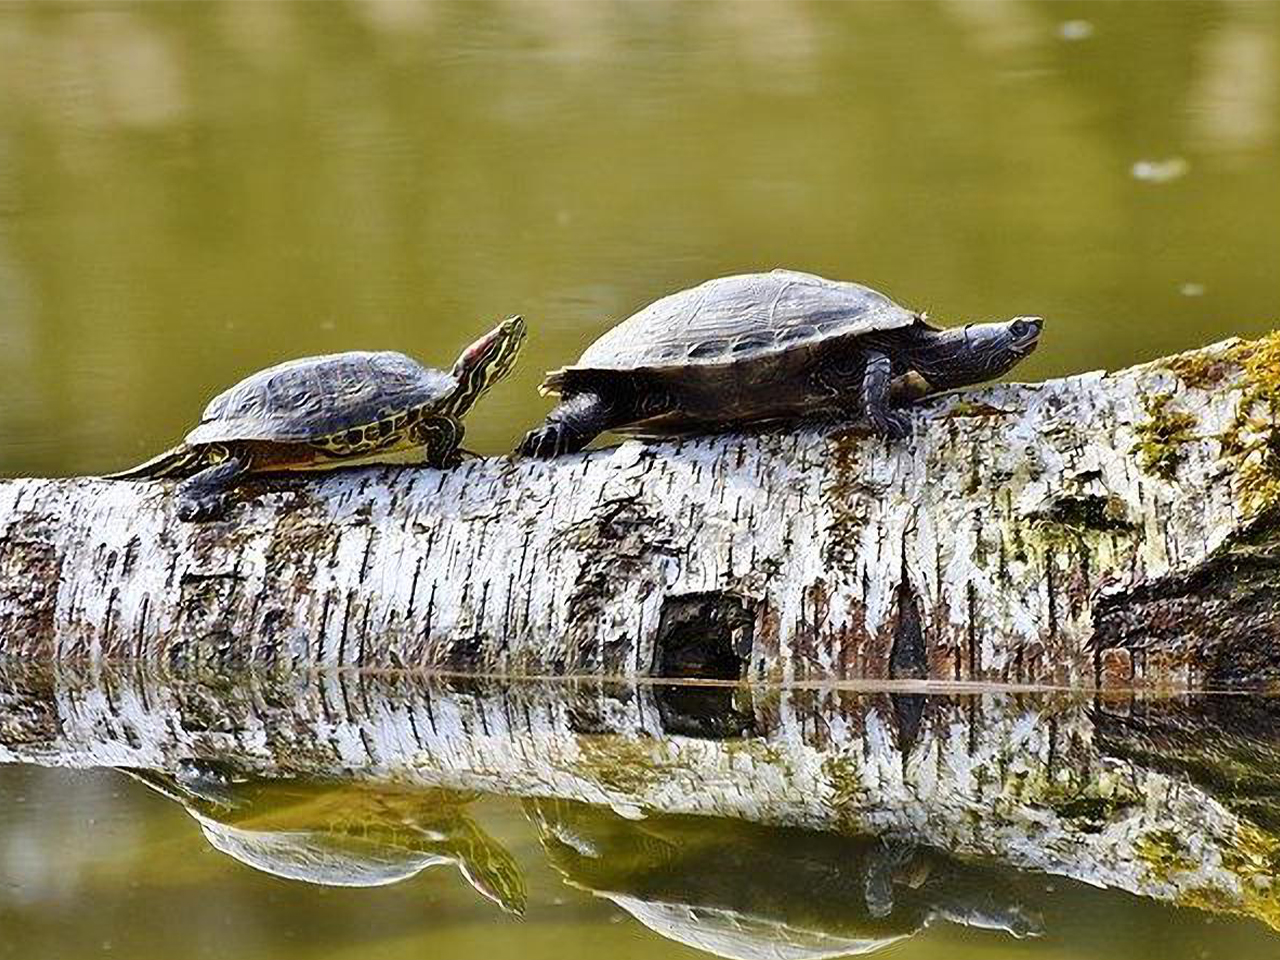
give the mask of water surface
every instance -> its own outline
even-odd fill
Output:
[[[715,694],[698,700],[689,688],[604,682],[508,683],[380,672],[227,676],[9,665],[0,670],[0,694],[10,717],[0,734],[1,767],[5,948],[16,956],[149,955],[228,957],[578,956],[607,949],[623,956],[824,957],[892,951],[903,957],[1272,957],[1280,940],[1280,776],[1277,702],[1265,698],[883,693],[834,688],[737,688],[731,691],[746,723],[735,731],[691,721],[716,709]]]

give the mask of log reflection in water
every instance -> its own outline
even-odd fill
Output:
[[[522,798],[585,802],[626,816],[689,815],[930,848],[967,863],[1068,878],[1166,903],[1252,917],[1280,930],[1280,840],[1274,827],[1275,772],[1265,773],[1279,735],[1248,712],[1236,715],[1212,697],[1173,701],[1000,693],[964,695],[739,686],[730,701],[743,722],[717,726],[674,715],[684,701],[650,685],[598,683],[505,683],[394,673],[245,674],[232,677],[79,670],[61,666],[0,670],[0,759],[73,766],[123,766],[175,775],[193,761],[225,763],[248,778],[314,778],[493,793]],[[1194,763],[1165,730],[1193,730],[1198,716],[1207,735]],[[1238,792],[1240,755],[1258,756],[1255,775]]]

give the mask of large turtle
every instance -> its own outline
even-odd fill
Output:
[[[606,808],[573,801],[534,798],[524,804],[549,860],[567,883],[612,901],[656,933],[708,953],[735,960],[812,960],[873,953],[940,920],[1020,937],[1041,935],[1044,923],[1037,911],[1023,900],[1020,879],[1008,871],[958,861],[935,849],[871,836],[846,836],[716,817],[652,812],[635,821]]]
[[[421,447],[428,466],[448,466],[456,460],[464,429],[461,418],[488,388],[511,372],[527,336],[524,321],[518,316],[506,320],[464,350],[450,373],[428,368],[399,352],[350,352],[292,360],[255,373],[213,399],[183,443],[133,468],[108,478],[130,480],[180,477],[178,513],[183,520],[211,519],[225,510],[225,492],[246,474],[266,471],[323,469]]]
[[[934,390],[973,384],[1002,374],[1035,349],[1042,325],[1041,317],[1018,317],[1008,321],[942,329],[869,287],[789,270],[721,277],[660,299],[612,328],[586,350],[577,364],[549,373],[541,389],[562,399],[542,427],[527,434],[519,451],[542,458],[577,451],[605,430],[655,435],[686,433],[750,422],[804,418],[817,414],[850,417],[864,415],[878,434],[898,440],[910,431],[910,418],[891,404],[891,382],[914,371]]]

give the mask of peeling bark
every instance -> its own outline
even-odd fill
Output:
[[[1034,684],[1203,687],[1280,681],[1280,430],[1280,334],[1249,343],[1232,341],[1112,374],[1092,373],[1036,385],[996,385],[926,400],[914,412],[915,439],[893,448],[854,429],[713,436],[651,444],[635,442],[549,463],[478,459],[452,471],[391,467],[253,481],[229,521],[196,526],[179,523],[167,485],[77,479],[0,481],[0,654],[159,663],[402,666],[520,675],[644,676],[664,661],[663,622],[678,607],[752,612],[729,632],[750,638],[741,675],[770,680],[907,677]],[[713,635],[723,623],[691,624]]]
[[[110,766],[173,773],[195,761],[225,765],[242,775],[426,786],[609,806],[629,819],[644,813],[714,817],[859,837],[878,836],[944,851],[951,857],[1058,875],[1156,900],[1254,917],[1280,930],[1280,842],[1275,813],[1280,795],[1273,762],[1280,749],[1272,704],[1245,698],[985,694],[945,696],[829,690],[732,687],[748,729],[744,735],[689,736],[687,727],[673,729],[660,685],[577,681],[533,683],[348,671],[178,675],[134,665],[119,669],[58,664],[0,666],[0,761],[76,767]]]

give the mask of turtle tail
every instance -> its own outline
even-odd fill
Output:
[[[141,480],[146,479],[156,479],[174,476],[187,476],[195,472],[205,462],[205,450],[200,447],[193,447],[186,444],[180,444],[144,462],[124,471],[105,475],[103,479]]]

